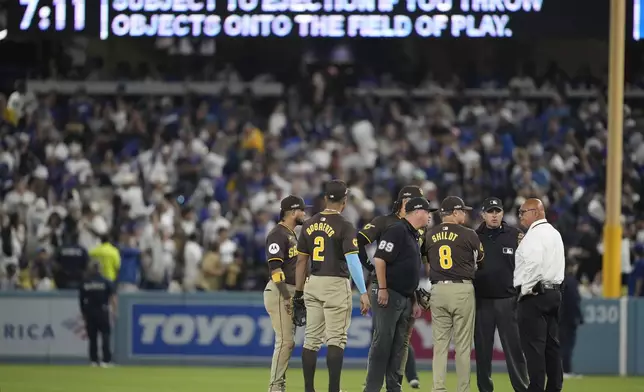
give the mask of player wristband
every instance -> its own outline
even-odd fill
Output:
[[[294,298],[301,298],[303,295],[303,291],[295,291]]]

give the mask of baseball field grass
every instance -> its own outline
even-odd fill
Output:
[[[92,368],[88,366],[4,365],[0,366],[0,392],[242,392],[265,392],[269,370],[260,368],[219,368],[197,367],[136,367]],[[644,391],[644,377],[595,377],[588,376],[579,379],[565,380],[563,391],[569,392],[604,392],[608,391],[629,392]],[[345,370],[343,373],[342,388],[349,392],[361,392],[361,387],[365,374],[363,370]],[[288,390],[292,392],[303,392],[302,372],[298,369],[290,369],[288,375],[289,381]],[[507,375],[499,373],[494,376],[495,392],[512,392]],[[317,392],[326,392],[326,369],[319,369],[316,379]],[[421,391],[431,392],[431,372],[420,372]],[[448,391],[455,391],[456,377],[450,372],[448,384]],[[474,375],[472,381],[472,392],[477,391]],[[415,391],[406,386],[403,391]]]

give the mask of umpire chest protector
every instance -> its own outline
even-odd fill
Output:
[[[517,294],[513,284],[513,279],[515,264],[515,253],[519,243],[524,236],[523,232],[503,222],[498,229],[490,229],[483,223],[476,231],[485,250],[484,268],[477,270],[474,283],[476,291],[476,296],[484,298],[505,298],[514,296]]]

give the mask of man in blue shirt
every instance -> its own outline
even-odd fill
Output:
[[[137,291],[140,280],[141,258],[141,250],[135,246],[136,242],[131,227],[123,233],[119,247],[121,263],[117,277],[118,287],[118,292],[133,292]]]

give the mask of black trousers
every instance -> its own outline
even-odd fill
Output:
[[[523,296],[518,303],[518,315],[522,346],[527,362],[530,383],[527,392],[558,392],[562,390],[563,378],[562,363],[560,353],[559,330],[559,318],[561,302],[561,294],[559,290],[546,290],[543,294]]]
[[[410,342],[408,347],[407,354],[407,360],[405,366],[405,376],[408,382],[419,379],[416,362],[415,357],[415,352]],[[373,336],[374,330],[372,327],[371,334],[373,340]]]
[[[572,358],[575,345],[576,344],[577,330],[578,326],[567,324],[561,323],[559,331],[560,335],[561,351],[563,370],[564,373],[572,373]]]
[[[516,296],[507,298],[476,298],[475,342],[477,378],[477,384],[479,392],[493,392],[494,388],[492,377],[492,360],[495,330],[498,328],[500,338],[506,361],[510,381],[515,392],[526,392],[528,387],[528,372],[525,358],[522,350],[516,314],[517,303]]]
[[[89,353],[90,361],[97,363],[99,362],[98,353],[98,338],[100,333],[101,338],[102,354],[102,362],[110,363],[112,359],[111,344],[111,328],[109,316],[109,313],[104,311],[97,313],[88,313],[85,318],[86,324],[86,331],[89,342]]]
[[[373,316],[374,330],[368,361],[368,368],[364,392],[380,392],[384,379],[387,392],[400,392],[402,388],[402,382],[403,376],[401,370],[403,360],[406,353],[408,340],[413,323],[412,306],[412,300],[392,290],[388,290],[389,294],[389,300],[386,307],[380,307],[377,302],[377,288],[371,292],[371,300],[374,305],[372,309]]]

